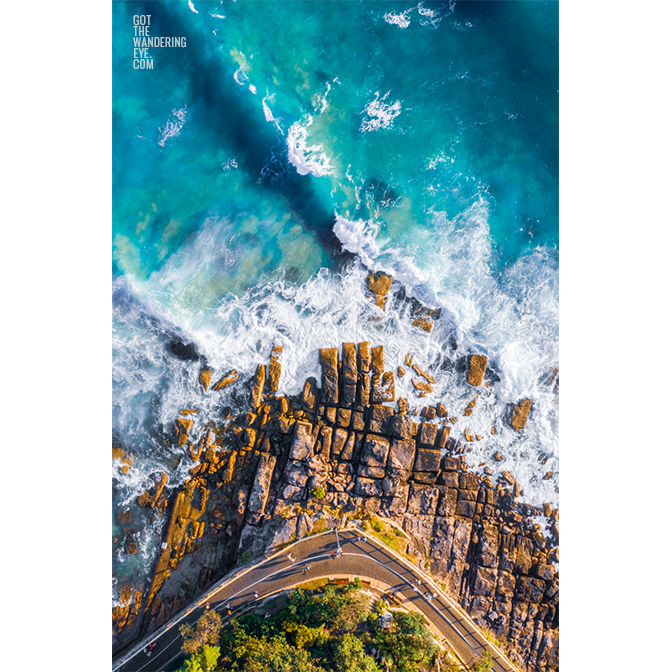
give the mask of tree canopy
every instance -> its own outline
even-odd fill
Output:
[[[385,672],[425,672],[433,667],[438,650],[420,614],[392,612],[392,619],[382,623],[375,612],[371,613],[369,594],[363,593],[361,581],[357,580],[339,588],[332,585],[313,591],[297,589],[289,596],[287,605],[274,616],[248,613],[232,620],[223,627],[218,612],[206,611],[194,626],[182,626],[183,650],[191,655],[183,664],[181,672]],[[385,606],[381,601],[378,612]]]

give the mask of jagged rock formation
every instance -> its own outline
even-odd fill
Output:
[[[382,516],[403,529],[412,539],[406,552],[447,586],[446,590],[463,605],[478,624],[510,643],[510,656],[524,669],[544,671],[558,669],[558,575],[553,563],[558,560],[558,509],[532,507],[515,501],[520,490],[514,478],[502,478],[495,487],[487,474],[470,472],[450,432],[453,419],[444,404],[422,409],[420,422],[411,414],[408,399],[396,399],[394,374],[381,346],[371,348],[368,343],[344,343],[339,357],[338,347],[320,350],[321,384],[309,377],[297,398],[276,396],[280,374],[279,350],[274,349],[269,368],[261,364],[249,382],[251,410],[226,423],[210,422],[198,438],[189,436],[193,421],[181,417],[176,421],[174,441],[187,449],[197,463],[182,490],[172,496],[164,540],[151,587],[140,594],[127,587],[113,615],[117,652],[141,634],[151,632],[243,558],[258,556],[315,530],[316,519],[298,508],[320,487],[325,493],[321,503],[337,512],[359,511]],[[474,354],[467,375],[472,386],[482,384],[487,358]],[[145,505],[160,507],[164,478],[142,499]],[[437,381],[407,358],[405,364],[416,373],[420,384],[429,386]],[[539,515],[549,518],[547,535],[533,519]],[[205,394],[209,383],[202,374],[200,382]]]

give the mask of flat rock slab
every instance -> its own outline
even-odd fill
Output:
[[[472,355],[469,360],[468,383],[474,386],[478,386],[482,384],[485,371],[488,359],[485,355]]]
[[[326,348],[320,350],[320,362],[322,369],[322,389],[326,402],[330,404],[338,404],[339,399],[338,378],[338,348]]]
[[[389,440],[381,436],[371,434],[367,434],[365,438],[365,443],[363,452],[361,462],[370,466],[379,467],[384,468],[386,463],[390,447]]]
[[[393,439],[391,444],[388,461],[388,469],[393,470],[397,470],[406,472],[410,474],[415,456],[415,443],[411,440]]]
[[[292,460],[300,460],[306,458],[312,450],[315,440],[312,432],[313,428],[309,422],[297,421],[295,424],[295,429],[294,440],[288,457]]]
[[[441,451],[439,450],[421,448],[418,451],[417,457],[415,461],[414,470],[421,472],[439,472],[441,461]]]
[[[525,427],[532,405],[532,401],[528,399],[525,399],[516,404],[513,409],[511,419],[511,424],[516,431],[517,432]]]

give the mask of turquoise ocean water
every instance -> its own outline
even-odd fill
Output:
[[[131,507],[154,473],[170,470],[169,488],[179,487],[193,463],[181,450],[167,447],[162,438],[181,408],[216,404],[201,396],[195,381],[202,363],[250,376],[276,343],[284,345],[281,392],[297,393],[306,377],[318,372],[317,349],[359,339],[385,345],[388,362],[412,350],[418,363],[442,372],[434,393],[421,403],[444,402],[457,409],[474,396],[453,364],[468,352],[485,352],[498,373],[490,397],[481,399],[467,427],[484,435],[509,404],[529,396],[536,404],[523,436],[504,429],[466,457],[478,464],[499,450],[507,459],[490,466],[515,472],[528,502],[558,502],[558,397],[545,382],[558,361],[558,2],[444,2],[216,0],[113,2],[113,442],[139,459],[126,477],[114,470],[114,507]],[[391,301],[383,316],[363,294],[367,270],[383,270],[394,276],[393,288],[442,311],[430,335],[410,325],[408,303]],[[114,575],[140,581],[151,569],[162,521],[146,516],[136,535],[140,554],[114,553]],[[148,36],[185,38],[186,47],[149,47],[152,69],[134,69],[134,16],[149,16]],[[412,397],[409,380],[398,383],[397,395]],[[232,390],[222,400],[233,407],[243,403]]]

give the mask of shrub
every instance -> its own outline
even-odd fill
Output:
[[[189,654],[195,654],[204,646],[209,644],[214,645],[218,643],[222,623],[220,614],[215,611],[207,609],[198,620],[195,629],[187,624],[180,626],[179,630],[183,640],[182,649]]]

